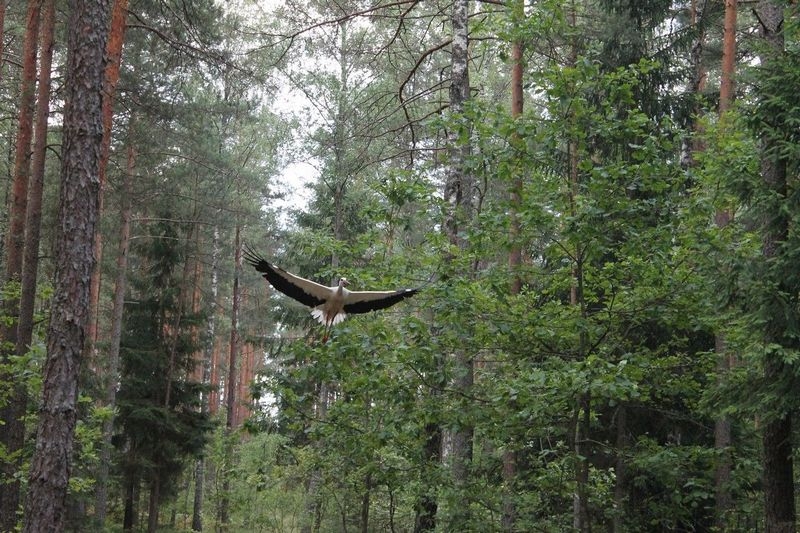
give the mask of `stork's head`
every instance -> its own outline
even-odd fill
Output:
[[[339,278],[338,286],[341,288],[346,286],[349,285],[349,281],[344,277],[340,277],[342,278]]]

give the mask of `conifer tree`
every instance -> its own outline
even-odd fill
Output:
[[[77,417],[78,377],[87,326],[88,280],[93,264],[91,249],[98,218],[99,183],[98,179],[100,140],[102,136],[101,109],[101,90],[109,7],[106,0],[76,0],[72,5],[68,51],[58,233],[56,255],[55,291],[47,337],[47,359],[44,367],[43,398],[39,416],[35,450],[29,474],[29,493],[26,501],[24,527],[26,532],[64,529],[66,515],[65,504],[70,474],[74,431]]]

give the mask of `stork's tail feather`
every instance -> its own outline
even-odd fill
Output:
[[[326,320],[325,311],[319,308],[314,308],[311,312],[312,317],[318,321],[321,324],[328,327],[339,324],[346,318],[347,314],[343,312],[340,312],[331,319],[330,321]]]
[[[325,325],[325,323],[324,312],[320,309],[312,309],[311,313],[312,317],[316,320],[321,324]]]

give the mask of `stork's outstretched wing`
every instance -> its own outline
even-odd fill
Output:
[[[261,273],[274,288],[292,298],[312,308],[312,314],[325,328],[324,343],[327,339],[331,326],[340,322],[348,313],[357,314],[388,308],[396,303],[417,293],[419,289],[404,289],[392,291],[350,291],[344,288],[347,283],[346,279],[341,278],[337,287],[327,287],[290,273],[270,263],[261,257],[249,247],[245,247],[244,256],[248,263]]]
[[[410,297],[417,293],[419,289],[403,289],[395,291],[349,291],[344,303],[343,309],[346,313],[355,314],[364,313],[387,308],[406,298]]]
[[[309,307],[314,307],[323,303],[331,297],[332,289],[288,272],[268,262],[247,246],[244,252],[245,260],[255,268],[258,272],[262,273],[264,277],[275,289]]]

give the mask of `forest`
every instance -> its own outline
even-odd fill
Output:
[[[794,421],[800,398],[800,5],[783,0],[0,0],[0,269],[0,531],[166,532],[796,532]],[[346,276],[353,291],[417,290],[390,308],[350,316],[326,332],[306,306],[283,294],[247,261],[253,255],[326,287]]]

